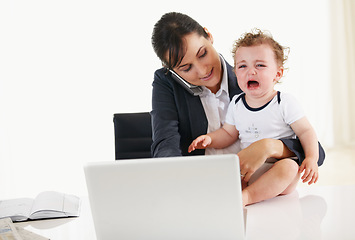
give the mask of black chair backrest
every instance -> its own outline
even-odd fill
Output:
[[[140,113],[115,113],[113,119],[114,123],[115,143],[115,160],[123,159],[150,158],[151,156],[152,132],[151,117],[149,112],[142,112]]]

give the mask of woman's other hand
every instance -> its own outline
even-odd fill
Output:
[[[282,141],[273,139],[263,139],[253,143],[246,148],[242,150],[237,154],[239,158],[240,164],[240,170],[242,175],[244,175],[244,181],[248,182],[255,171],[262,166],[268,158],[272,158],[281,159],[294,156],[294,154],[284,145]]]

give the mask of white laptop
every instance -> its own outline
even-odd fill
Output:
[[[212,155],[208,156],[175,157],[167,158],[157,158],[88,163],[84,168],[93,218],[97,237],[98,240],[175,240],[225,240],[229,239],[240,240],[245,239],[245,227],[242,204],[239,162],[237,155]]]

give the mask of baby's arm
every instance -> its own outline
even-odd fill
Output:
[[[300,173],[305,172],[301,178],[305,184],[307,181],[309,185],[317,182],[318,178],[318,165],[317,163],[319,156],[318,142],[316,134],[313,128],[305,116],[291,124],[293,130],[300,140],[305,153],[305,158],[303,162],[300,167],[299,171]]]
[[[239,137],[239,133],[235,127],[236,126],[232,125],[226,123],[219,129],[213,132],[197,137],[190,145],[188,149],[188,152],[192,152],[196,149],[204,149],[208,147],[211,148],[224,148],[229,146],[235,142],[238,138]]]

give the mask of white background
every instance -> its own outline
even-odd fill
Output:
[[[114,141],[112,117],[114,113],[151,111],[151,86],[154,71],[161,66],[151,47],[151,35],[154,23],[165,13],[171,11],[179,11],[190,15],[213,34],[215,48],[233,65],[231,53],[233,41],[243,33],[255,27],[270,31],[281,44],[290,47],[289,60],[286,65],[289,69],[279,88],[292,93],[298,98],[315,129],[324,147],[332,147],[332,110],[330,95],[331,88],[330,69],[331,39],[329,2],[322,0],[281,0],[221,1],[189,0],[176,1],[158,0],[154,1],[74,0],[15,0],[0,2],[0,199],[16,197],[33,197],[43,190],[53,190],[80,195],[87,195],[83,167],[87,161],[114,161]]]

